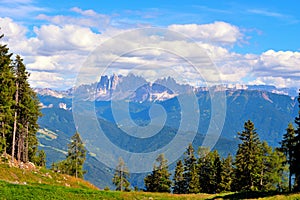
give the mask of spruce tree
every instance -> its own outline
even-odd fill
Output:
[[[38,143],[36,136],[38,125],[37,121],[41,114],[39,105],[40,103],[36,94],[30,86],[28,80],[29,74],[26,70],[26,68],[20,56],[16,56],[14,62],[11,58],[12,54],[8,52],[9,50],[6,45],[0,44],[0,151],[6,153],[6,150],[12,154],[11,159],[17,158],[20,161],[26,162],[29,161],[34,161],[36,155]],[[2,39],[4,35],[0,35],[0,39]]]
[[[12,124],[14,112],[13,107],[15,103],[13,95],[15,91],[14,73],[11,58],[12,54],[9,52],[9,48],[5,45],[1,45],[1,39],[5,36],[0,34],[0,132],[0,153],[6,153],[7,148],[10,148],[11,141],[8,138],[12,130]]]
[[[77,131],[71,138],[71,143],[68,144],[68,152],[64,165],[67,166],[67,170],[68,174],[76,177],[83,178],[83,176],[85,172],[83,169],[83,166],[86,159],[86,150],[82,141],[79,133]]]
[[[222,180],[221,174],[222,172],[222,164],[218,153],[215,149],[215,151],[207,153],[206,155],[199,157],[198,161],[199,173],[200,184],[201,192],[208,193],[217,193],[221,191],[220,185]]]
[[[38,150],[38,154],[36,158],[36,161],[35,161],[38,166],[45,167],[46,165],[46,155],[44,150],[40,150],[39,152]]]
[[[287,191],[286,190],[288,186],[288,180],[286,176],[288,170],[288,166],[287,165],[283,165],[283,163],[286,163],[286,157],[278,148],[274,148],[270,156],[270,160],[269,167],[270,169],[268,174],[267,175],[269,188],[268,186],[266,190],[276,190],[280,192],[285,191]]]
[[[294,158],[295,142],[295,131],[292,123],[289,123],[285,134],[283,135],[283,139],[281,142],[281,149],[280,149],[284,154],[286,156],[287,162],[289,169],[289,178],[288,182],[289,186],[288,187],[290,192],[292,188],[292,175],[294,172],[294,165],[293,167],[294,162]]]
[[[152,192],[170,192],[172,182],[170,179],[171,174],[169,173],[168,168],[167,160],[164,158],[164,154],[160,154],[157,158],[156,161],[158,164],[159,165],[154,165],[152,173],[146,176],[144,180],[146,188],[147,191]]]
[[[261,147],[261,143],[253,123],[249,119],[244,125],[244,131],[238,133],[241,143],[239,144],[235,162],[235,190],[247,190],[247,191],[251,190],[255,190],[259,189],[260,184],[261,170],[261,158],[262,152]]]
[[[295,125],[296,123],[295,132],[295,143],[294,156],[294,160],[291,162],[293,163],[292,166],[295,173],[295,191],[300,191],[300,155],[300,88],[299,90],[299,94],[297,99],[298,101],[298,106],[299,108],[298,115],[295,119]]]
[[[184,170],[182,161],[180,160],[179,160],[176,165],[175,171],[173,179],[173,184],[174,182],[173,189],[173,193],[178,194],[183,194],[185,192],[184,189],[185,182],[183,174]]]
[[[229,154],[226,158],[225,160],[223,157],[222,162],[222,168],[221,177],[220,190],[223,191],[231,191],[231,185],[233,181],[233,169],[232,164],[233,160],[231,155]]]
[[[112,180],[114,185],[116,186],[116,190],[123,191],[123,190],[128,191],[130,191],[130,184],[128,180],[129,176],[129,171],[126,165],[125,164],[124,160],[121,158],[119,158],[119,162],[115,170],[115,172],[114,176]]]
[[[16,123],[17,124],[16,128],[16,145],[15,149],[17,149],[17,157],[18,161],[22,161],[25,162],[29,161],[33,161],[37,151],[38,142],[36,137],[36,133],[38,128],[38,124],[37,122],[38,118],[41,114],[39,104],[40,103],[35,93],[30,86],[28,80],[29,74],[26,70],[26,68],[21,57],[17,55],[14,64],[15,76],[17,88],[16,92],[18,97],[17,105],[15,110],[17,114]]]
[[[185,182],[184,189],[185,193],[196,193],[200,192],[199,175],[198,171],[197,160],[194,154],[194,149],[191,143],[189,145],[185,153],[184,164],[184,176]]]

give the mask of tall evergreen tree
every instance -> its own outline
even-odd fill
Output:
[[[71,143],[68,144],[68,153],[66,158],[66,162],[68,174],[76,177],[83,178],[83,176],[85,172],[83,169],[83,166],[86,159],[86,150],[82,141],[79,133],[77,131],[71,138]]]
[[[222,164],[218,153],[215,149],[215,151],[207,153],[204,157],[199,157],[198,162],[199,172],[199,176],[201,192],[208,193],[217,193],[221,191],[220,185],[222,180],[221,174],[222,170]]]
[[[171,174],[169,173],[168,168],[168,161],[164,158],[164,154],[161,154],[157,157],[156,162],[158,163],[158,167],[156,164],[154,165],[152,173],[145,177],[144,182],[145,182],[146,190],[150,192],[170,192],[172,182],[170,179]]]
[[[37,155],[35,163],[39,166],[44,167],[46,166],[46,155],[44,150],[40,150],[39,152],[38,150],[38,155]]]
[[[286,190],[288,186],[288,180],[286,176],[288,170],[288,166],[283,164],[284,163],[286,163],[286,157],[278,148],[274,148],[270,155],[270,163],[268,164],[270,171],[269,169],[269,173],[265,174],[267,175],[267,177],[269,188],[268,186],[266,190],[276,190],[280,192]]]
[[[114,185],[116,186],[116,190],[123,191],[123,190],[128,191],[130,191],[130,184],[128,180],[129,176],[129,171],[126,165],[125,164],[124,160],[121,158],[119,158],[119,162],[115,170],[115,172],[114,176],[112,180]]]
[[[235,190],[257,190],[260,185],[261,163],[261,143],[253,123],[249,119],[244,125],[244,131],[238,133],[241,143],[239,144],[235,162]]]
[[[36,155],[38,143],[36,136],[38,125],[37,121],[41,114],[39,105],[39,101],[35,92],[30,87],[28,80],[29,74],[26,70],[26,68],[20,56],[16,56],[16,59],[13,61],[6,45],[0,44],[0,151],[11,153],[12,155],[12,161],[16,158],[20,161],[26,162],[29,161],[33,161]],[[4,35],[0,35],[0,39],[2,39]]]
[[[39,105],[39,101],[35,93],[30,86],[28,80],[29,74],[26,70],[26,68],[21,57],[17,55],[14,64],[15,73],[17,89],[16,91],[18,98],[16,109],[17,116],[16,121],[17,125],[16,134],[17,141],[16,145],[17,153],[17,160],[25,162],[34,160],[34,156],[36,155],[38,142],[36,136],[36,132],[38,128],[37,122],[38,118],[41,114]]]
[[[198,171],[197,160],[194,153],[194,149],[192,145],[193,144],[189,144],[185,153],[184,164],[184,174],[185,184],[184,189],[185,193],[196,193],[200,192],[199,175]]]
[[[289,191],[291,191],[292,187],[292,175],[294,172],[294,168],[293,164],[295,164],[294,161],[295,140],[295,131],[292,123],[289,123],[285,134],[283,135],[283,139],[281,142],[281,150],[284,154],[286,156],[287,162],[289,169]]]
[[[222,162],[222,168],[221,177],[220,190],[223,191],[231,191],[231,185],[233,181],[233,169],[232,164],[233,160],[231,155],[229,154],[226,158],[225,160],[223,157]]]
[[[11,133],[12,129],[12,124],[14,112],[13,107],[14,103],[15,104],[14,100],[13,95],[15,92],[15,86],[13,68],[11,59],[12,53],[9,53],[9,49],[7,45],[3,45],[2,46],[1,41],[4,36],[5,35],[0,35],[0,132],[1,130],[0,137],[0,152],[6,153],[7,148],[9,148],[9,144],[10,142],[7,138],[10,133]]]
[[[176,165],[175,171],[173,179],[173,184],[174,182],[173,189],[173,193],[177,194],[181,194],[185,193],[184,188],[185,184],[184,175],[183,176],[184,169],[183,164],[181,160],[179,160]]]
[[[298,106],[299,108],[298,115],[295,119],[295,125],[296,123],[295,132],[295,143],[294,160],[292,165],[294,169],[295,175],[295,189],[296,191],[300,191],[300,155],[300,88],[299,90],[299,94],[297,99],[298,101]]]

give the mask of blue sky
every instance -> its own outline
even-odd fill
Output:
[[[273,0],[267,1],[221,1],[217,0],[171,1],[158,0],[146,1],[89,1],[65,1],[17,0],[0,0],[0,31],[6,35],[5,42],[9,44],[12,51],[22,55],[32,75],[31,84],[35,87],[48,87],[58,89],[64,89],[72,86],[82,62],[98,44],[123,31],[145,27],[161,27],[180,32],[200,43],[210,52],[212,58],[219,68],[224,83],[259,84],[270,84],[280,87],[300,87],[300,15],[299,10],[300,2],[296,0],[280,1]],[[80,34],[88,37],[76,44],[74,41],[81,39]],[[64,60],[62,56],[68,56],[68,61]],[[122,66],[116,72],[122,72]]]

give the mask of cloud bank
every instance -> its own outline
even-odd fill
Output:
[[[12,52],[19,54],[23,57],[28,69],[31,73],[30,82],[33,87],[44,87],[58,89],[72,88],[78,72],[89,55],[95,48],[100,48],[103,42],[115,37],[120,33],[129,32],[131,28],[119,28],[114,25],[116,23],[112,16],[105,15],[91,10],[85,10],[75,7],[70,9],[71,15],[58,15],[52,16],[44,14],[37,14],[35,19],[44,23],[33,27],[27,27],[20,22],[8,17],[0,18],[0,32],[5,34],[5,39],[1,42],[8,44]],[[217,21],[209,24],[171,24],[164,28],[170,31],[174,31],[187,37],[205,50],[215,64],[224,83],[261,84],[269,84],[281,87],[298,87],[300,83],[300,52],[267,50],[259,55],[250,53],[244,54],[233,52],[233,47],[247,42],[247,36],[241,28],[227,22]],[[185,55],[177,55],[157,49],[129,52],[115,60],[107,72],[125,74],[129,72],[128,66],[135,66],[134,72],[152,80],[161,74],[154,73],[156,68],[171,68],[179,73],[184,73],[184,81],[189,81],[193,84],[201,82],[200,77],[187,67],[183,57],[191,57],[199,55],[184,41],[180,41],[170,38],[162,38],[157,35],[138,35],[118,43],[112,43],[112,48],[121,50],[125,46],[135,45],[140,43],[152,41],[160,44],[162,48],[170,46],[177,48],[181,48]],[[102,60],[109,60],[119,55],[100,55]],[[141,24],[136,24],[136,28],[140,28]],[[18,2],[31,2],[18,0]]]

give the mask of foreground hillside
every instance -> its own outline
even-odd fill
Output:
[[[42,168],[38,168],[34,167],[29,169],[25,165],[23,169],[15,167],[10,167],[8,164],[0,163],[0,180],[5,181],[1,184],[7,187],[9,182],[12,185],[22,185],[31,186],[35,186],[38,184],[45,185],[58,186],[62,186],[72,188],[88,189],[97,190],[98,188],[86,181],[70,176],[53,172],[49,170]],[[0,190],[0,194],[3,192],[1,188]]]
[[[67,175],[59,174],[43,168],[39,168],[33,167],[29,169],[27,165],[22,169],[15,167],[10,167],[8,164],[0,163],[0,199],[70,199],[74,200],[79,199],[154,199],[249,199],[253,198],[272,199],[300,199],[300,194],[280,195],[269,193],[234,193],[212,194],[197,194],[181,195],[158,193],[136,192],[101,191],[90,183],[81,179],[78,179]]]
[[[37,184],[25,185],[9,183],[5,181],[0,181],[0,199],[19,199],[17,200],[26,199],[73,199],[71,200],[82,199],[126,199],[130,200],[143,199],[180,199],[184,200],[199,199],[199,200],[210,199],[258,199],[274,200],[281,199],[289,199],[291,200],[300,198],[300,194],[280,195],[276,195],[261,193],[254,194],[240,193],[236,194],[232,193],[216,194],[197,194],[181,195],[158,193],[134,192],[126,192],[104,191],[95,190],[91,189],[73,188],[43,184]]]

